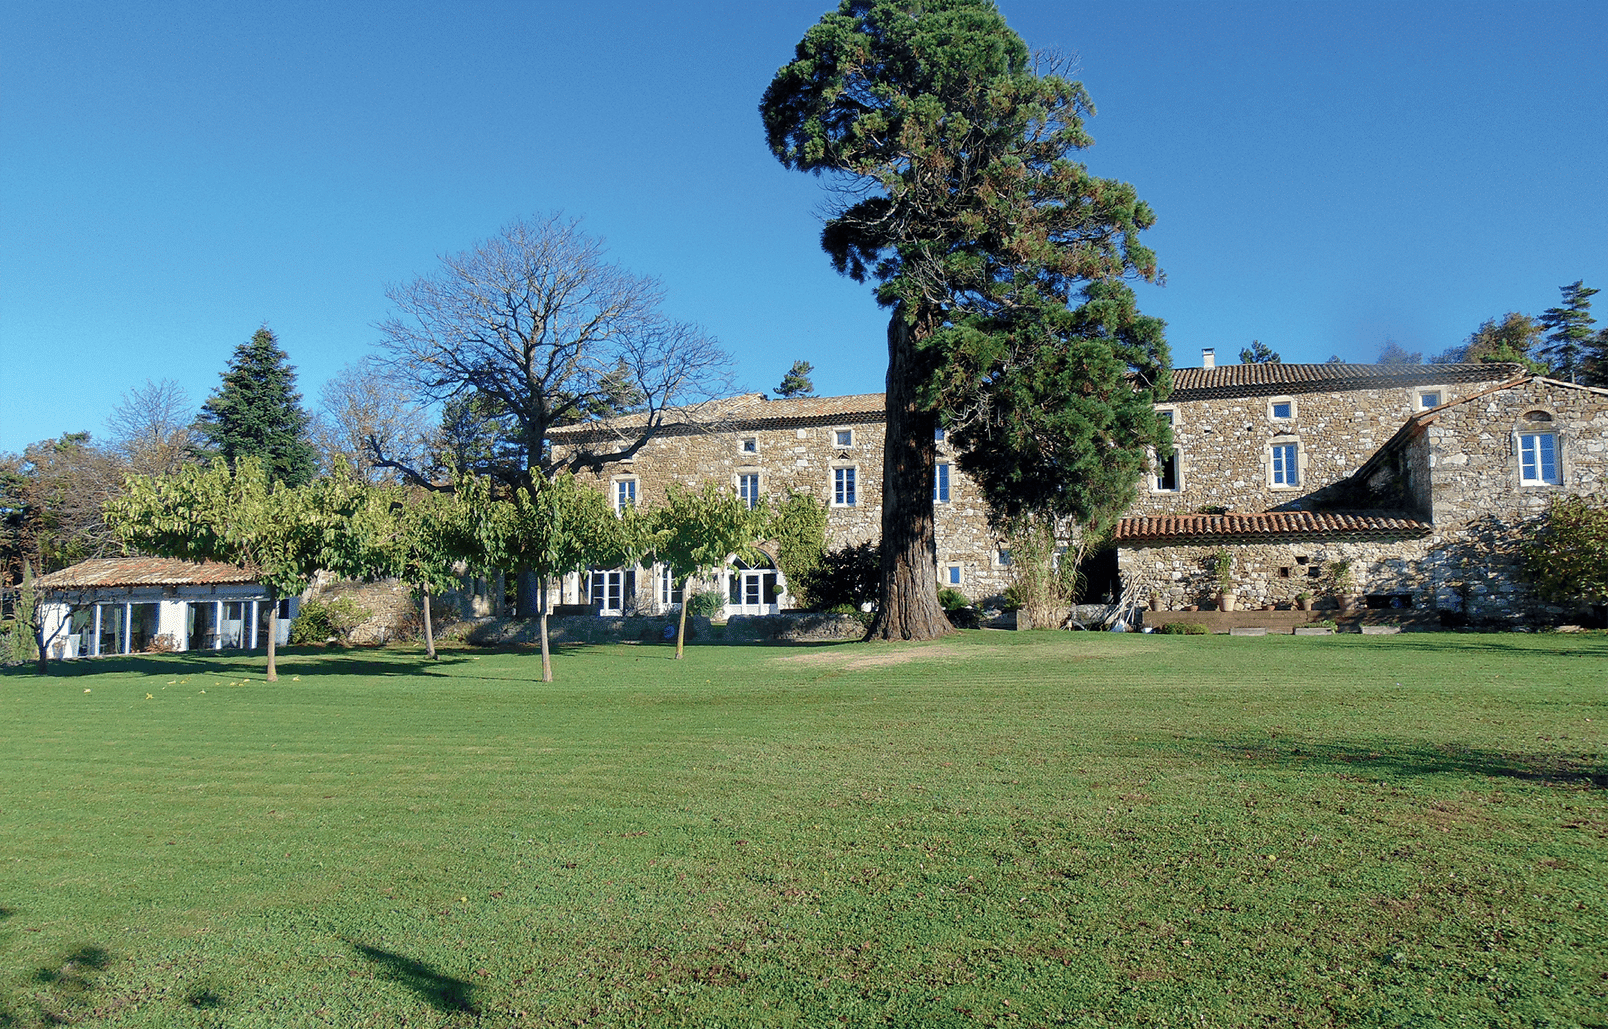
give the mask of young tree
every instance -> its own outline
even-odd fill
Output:
[[[368,488],[351,526],[358,538],[358,546],[350,551],[348,566],[331,570],[361,578],[397,578],[420,594],[427,657],[437,659],[430,604],[432,595],[452,590],[458,583],[451,567],[457,557],[453,531],[454,512],[448,497],[432,491],[392,484]]]
[[[266,679],[276,681],[277,601],[303,593],[316,570],[353,567],[360,541],[352,526],[365,497],[362,484],[343,472],[294,488],[281,479],[271,479],[263,461],[247,455],[238,459],[232,469],[220,458],[208,466],[190,465],[169,476],[130,476],[127,493],[106,504],[106,518],[130,547],[163,556],[195,561],[219,561],[251,568],[270,592]]]
[[[1253,340],[1252,345],[1239,351],[1239,359],[1242,364],[1265,363],[1277,364],[1282,362],[1280,355],[1265,344],[1258,340]]]
[[[871,638],[926,639],[951,631],[937,596],[932,498],[936,428],[980,424],[975,434],[1005,446],[1027,442],[1008,431],[1021,403],[1060,409],[1083,393],[1071,353],[1113,342],[1111,333],[1077,334],[1106,320],[1062,318],[1070,305],[1120,303],[1123,276],[1159,277],[1154,256],[1138,237],[1155,219],[1128,184],[1093,177],[1071,156],[1092,143],[1082,124],[1093,107],[1082,86],[1033,63],[1025,45],[988,0],[846,0],[806,33],[792,62],[779,70],[760,103],[770,148],[787,168],[842,176],[845,200],[823,230],[822,243],[841,274],[877,281],[877,301],[890,310],[882,513],[882,594]],[[1157,320],[1126,331],[1132,386],[1145,408],[1167,391],[1169,359]],[[1052,414],[1041,427],[1075,427],[1080,438],[1142,454],[1163,434],[1157,417],[1120,435],[1112,414],[1100,412],[1092,426]],[[1059,393],[1045,391],[1031,364],[1051,351],[1062,354]],[[1059,482],[1065,473],[1028,454],[1010,472],[1050,471]]]
[[[510,436],[463,454],[465,470],[493,477],[509,491],[531,489],[560,470],[599,469],[635,455],[660,428],[667,408],[708,399],[724,391],[731,358],[698,327],[668,319],[659,311],[663,291],[657,281],[632,275],[606,262],[602,242],[582,233],[577,222],[554,215],[537,221],[516,221],[466,252],[442,257],[441,271],[386,291],[396,312],[381,324],[382,343],[395,374],[424,401],[470,401],[485,417],[479,428],[498,427]],[[547,438],[554,427],[621,414],[608,422],[605,443],[577,447],[564,462],[555,459]],[[433,485],[424,470],[380,449],[374,461],[422,485]],[[520,585],[521,611],[536,606],[534,575],[523,574]]]
[[[1543,598],[1560,602],[1608,603],[1608,506],[1593,505],[1583,496],[1554,498],[1543,517],[1530,525],[1520,547],[1529,576]]]
[[[775,391],[781,399],[792,399],[798,397],[809,397],[814,395],[814,388],[810,376],[814,368],[809,361],[797,360],[792,365],[779,384]]]
[[[295,386],[295,371],[273,333],[264,325],[234,351],[219,388],[204,402],[196,427],[209,454],[224,458],[232,466],[247,457],[258,459],[271,479],[295,487],[311,481],[317,470],[317,453],[309,436],[309,420]]]
[[[752,507],[730,489],[708,481],[698,492],[671,483],[664,505],[654,510],[649,517],[651,548],[672,570],[681,585],[684,599],[680,611],[675,658],[683,659],[688,583],[694,575],[705,575],[723,567],[733,555],[750,561],[760,558],[755,546],[766,534],[772,517],[766,507]]]
[[[449,548],[458,556],[481,566],[526,568],[538,578],[539,629],[543,682],[553,681],[548,634],[548,592],[551,579],[591,564],[614,566],[635,561],[645,544],[642,517],[633,507],[616,516],[601,491],[577,484],[573,476],[562,472],[551,479],[538,479],[532,486],[515,489],[509,497],[499,499],[492,480],[472,475],[460,476],[454,491],[455,523]]]
[[[1550,364],[1552,376],[1572,382],[1579,382],[1587,356],[1594,320],[1590,314],[1590,298],[1598,293],[1598,289],[1584,287],[1582,280],[1560,288],[1563,301],[1562,306],[1546,309],[1540,320],[1541,329],[1549,330],[1539,354]]]
[[[119,454],[132,474],[159,475],[174,472],[192,458],[200,439],[195,429],[196,412],[185,390],[170,378],[157,382],[150,380],[124,394],[108,419],[112,449]]]

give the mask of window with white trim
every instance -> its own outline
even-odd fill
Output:
[[[1442,402],[1443,391],[1437,390],[1422,390],[1417,393],[1417,406],[1419,410],[1427,410],[1439,406]]]
[[[857,504],[856,481],[857,468],[853,467],[839,467],[833,469],[833,506],[853,506]]]
[[[657,578],[658,590],[658,599],[661,606],[667,607],[681,604],[683,600],[683,588],[673,570],[668,564],[660,564]]]
[[[1521,484],[1530,485],[1558,485],[1562,483],[1558,457],[1558,436],[1553,432],[1519,432],[1518,439]]]
[[[1299,461],[1299,447],[1297,443],[1275,443],[1271,449],[1271,483],[1276,487],[1296,487],[1300,484]]]
[[[834,429],[834,435],[835,445],[839,447],[849,447],[853,445],[853,436],[854,434],[852,429]]]
[[[998,548],[995,553],[995,566],[1001,568],[1007,568],[1011,566],[1012,562],[1011,552],[1009,548]]]
[[[1293,420],[1295,416],[1295,404],[1292,398],[1274,398],[1269,404],[1269,414],[1272,419],[1278,421],[1284,421]]]
[[[1154,487],[1156,492],[1176,492],[1181,490],[1179,471],[1180,464],[1178,451],[1175,449],[1165,457],[1157,457],[1155,463],[1155,470]]]
[[[745,472],[737,475],[737,489],[738,495],[750,509],[757,508],[761,501],[762,496],[761,492],[760,473],[756,472],[749,473]]]
[[[617,513],[622,512],[628,507],[635,506],[637,499],[637,479],[619,479],[614,482],[614,506]]]
[[[959,564],[947,564],[943,570],[943,581],[947,587],[956,588],[962,585],[962,566]]]
[[[589,579],[589,603],[602,615],[620,615],[624,613],[626,605],[634,599],[635,585],[635,569],[619,570],[592,570]]]
[[[740,443],[740,451],[744,453],[757,453],[758,448],[757,443],[757,437],[744,437]]]
[[[940,462],[935,465],[935,472],[933,498],[934,503],[948,503],[950,499],[950,464],[946,462]]]

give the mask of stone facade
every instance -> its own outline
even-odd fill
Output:
[[[882,394],[772,401],[758,394],[732,398],[691,418],[666,424],[633,458],[579,474],[618,502],[622,495],[649,506],[662,501],[673,482],[694,488],[713,478],[740,492],[756,487],[760,497],[775,504],[793,492],[813,496],[827,507],[827,547],[833,548],[875,539],[880,535],[884,423]],[[938,444],[944,492],[935,505],[938,576],[972,598],[999,594],[1008,582],[1008,571],[999,564],[1000,539],[988,526],[987,509],[974,484],[955,465],[946,443]],[[632,569],[636,611],[653,614],[667,608],[659,594],[657,568]],[[728,605],[728,614],[769,614],[795,606],[781,574],[775,605]],[[596,442],[597,431],[579,427],[553,433],[555,451],[563,457],[575,446]],[[565,582],[559,604],[586,603],[586,582],[573,575]],[[730,572],[717,583],[700,584],[730,593]]]
[[[1575,608],[1541,602],[1526,586],[1517,549],[1527,523],[1544,512],[1552,497],[1575,494],[1600,499],[1608,495],[1608,392],[1532,376],[1484,384],[1407,417],[1344,477],[1333,474],[1335,458],[1378,431],[1379,418],[1367,407],[1378,391],[1358,391],[1358,413],[1349,421],[1335,416],[1341,405],[1327,404],[1328,423],[1358,428],[1328,443],[1326,433],[1302,429],[1300,440],[1313,451],[1306,467],[1318,467],[1289,498],[1265,509],[1388,513],[1399,517],[1363,516],[1318,532],[1286,525],[1274,518],[1169,520],[1126,518],[1118,526],[1120,574],[1143,594],[1158,593],[1168,608],[1214,603],[1216,588],[1211,556],[1221,547],[1231,553],[1240,605],[1287,604],[1307,590],[1321,603],[1334,604],[1336,592],[1325,571],[1335,561],[1347,561],[1354,584],[1350,593],[1368,598],[1371,607],[1389,604],[1447,612],[1477,624],[1567,620],[1580,614]],[[1197,483],[1195,495],[1217,504],[1255,499],[1245,483],[1256,458],[1257,433],[1245,428],[1245,455],[1223,454],[1225,481]],[[1224,410],[1219,400],[1214,407],[1181,406],[1179,421]],[[1278,502],[1276,491],[1261,496]]]

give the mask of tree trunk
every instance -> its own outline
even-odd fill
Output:
[[[548,633],[548,584],[546,576],[541,579],[540,588],[541,599],[539,604],[540,644],[543,682],[553,682]]]
[[[538,593],[542,592],[542,584],[535,572],[528,568],[522,568],[517,573],[517,618],[528,619],[540,613],[545,613],[545,595],[538,600]]]
[[[32,621],[33,634],[37,651],[36,674],[43,676],[49,674],[48,653],[43,628],[43,619],[38,617],[37,600]]]
[[[430,588],[428,584],[421,585],[423,623],[427,647],[427,657],[431,660],[438,660],[433,635],[432,617],[430,608],[431,600]]]
[[[894,311],[888,330],[889,360],[886,384],[886,416],[881,521],[881,575],[879,608],[865,639],[924,640],[939,638],[953,631],[938,599],[934,513],[932,498],[936,452],[937,413],[920,405],[917,391],[929,374],[929,363],[918,351],[916,334],[927,326],[907,324],[902,306]]]
[[[675,660],[682,660],[684,656],[684,643],[691,574],[689,574],[682,584],[683,599],[679,613]]]
[[[268,627],[266,680],[270,682],[277,681],[276,658],[277,618],[278,597],[276,593],[271,597]]]

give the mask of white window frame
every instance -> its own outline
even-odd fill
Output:
[[[1298,411],[1295,399],[1289,396],[1279,396],[1268,399],[1267,414],[1270,421],[1292,423],[1297,419]],[[1280,416],[1275,413],[1277,406],[1289,404],[1289,414],[1285,416]]]
[[[1270,443],[1267,456],[1268,462],[1268,483],[1273,490],[1294,490],[1300,488],[1305,479],[1304,452],[1298,439],[1275,439]],[[1279,480],[1280,475],[1284,475],[1284,481]],[[1290,467],[1292,458],[1294,467]]]
[[[734,489],[739,498],[744,500],[751,510],[757,508],[762,503],[764,498],[762,472],[755,470],[739,470],[734,475]],[[745,496],[745,488],[748,492]]]
[[[1449,392],[1445,387],[1437,385],[1429,385],[1415,388],[1413,392],[1413,409],[1420,412],[1440,406],[1448,401]],[[1437,398],[1435,403],[1427,404],[1423,403],[1425,394],[1434,394]]]
[[[1163,416],[1169,425],[1177,430],[1179,423],[1179,409],[1177,405],[1158,405],[1154,407],[1155,413],[1159,416]]]
[[[961,563],[949,563],[941,567],[941,580],[944,587],[960,589],[964,582],[964,569]]]
[[[1009,546],[996,546],[992,558],[993,563],[995,568],[1004,569],[1010,568],[1012,564],[1011,552]]]
[[[617,477],[611,480],[611,502],[616,514],[622,514],[628,503],[624,493],[629,492],[629,506],[635,506],[640,502],[639,489],[639,481],[635,476],[629,477]]]
[[[627,604],[635,598],[628,596],[627,585],[632,576],[628,575],[629,569],[593,569],[588,572],[588,598],[600,616],[623,616]],[[617,588],[618,604],[611,606],[608,602],[610,592]],[[601,579],[603,595],[601,603],[597,600],[596,588]]]
[[[858,465],[841,465],[832,467],[831,498],[830,506],[837,508],[858,507]]]
[[[758,454],[758,439],[756,435],[752,437],[740,437],[738,443],[738,449],[740,453]]]
[[[672,609],[678,607],[683,601],[675,599],[674,594],[679,591],[684,592],[684,588],[678,585],[675,581],[674,569],[667,563],[660,563],[657,568],[655,579],[657,586],[658,600],[661,608]]]
[[[1543,430],[1537,428],[1527,431],[1523,429],[1515,430],[1514,441],[1520,484],[1527,487],[1562,486],[1563,436],[1554,428]],[[1543,439],[1550,441],[1551,459],[1551,476],[1547,474],[1545,446],[1541,443]]]
[[[951,464],[946,461],[935,462],[934,471],[933,500],[935,504],[950,504],[952,483]]]
[[[855,430],[851,427],[835,427],[831,430],[834,448],[850,448],[854,447]]]

